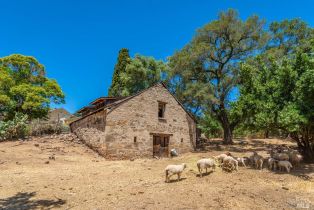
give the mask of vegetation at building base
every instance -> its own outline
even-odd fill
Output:
[[[46,77],[45,69],[43,65],[38,62],[34,57],[17,54],[14,54],[6,57],[0,58],[0,117],[1,123],[0,132],[1,138],[20,138],[26,135],[29,129],[27,125],[32,119],[43,119],[47,116],[51,103],[59,104],[64,102],[64,95],[56,80],[50,79]]]

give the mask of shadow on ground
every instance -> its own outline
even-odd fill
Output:
[[[186,180],[188,178],[180,178],[180,180],[176,179],[170,179],[169,182],[166,183],[174,183]]]
[[[234,143],[231,145],[224,145],[221,139],[217,140],[218,139],[208,141],[203,145],[206,151],[221,151],[238,152],[242,153],[253,152],[259,152],[268,151],[275,145],[270,141],[268,142],[264,140],[254,139],[248,141],[243,139],[234,139]],[[288,143],[291,141],[287,139],[288,140],[284,140],[283,144]]]
[[[21,210],[41,209],[53,209],[61,206],[65,204],[66,202],[67,201],[61,199],[53,200],[36,200],[30,199],[36,195],[36,192],[29,192],[31,193],[25,192],[20,192],[15,195],[4,199],[0,199],[0,209],[10,210],[23,209]]]
[[[291,169],[290,174],[298,177],[304,180],[308,181],[313,179],[310,175],[314,174],[314,164],[304,163],[300,165],[300,166],[292,168],[292,171]],[[282,172],[276,171],[276,173],[280,173]],[[285,171],[284,173],[286,173]]]

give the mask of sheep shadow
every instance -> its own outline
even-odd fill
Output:
[[[168,180],[170,181],[165,183],[174,183],[182,181],[188,178],[180,178],[180,180],[176,179]]]
[[[15,195],[11,197],[0,199],[0,209],[12,210],[19,209],[27,210],[38,209],[54,209],[60,207],[66,203],[66,201],[61,199],[53,200],[31,200],[31,198],[35,196],[37,192],[29,192],[31,193],[25,192],[20,192]]]
[[[302,179],[306,181],[313,180],[314,174],[314,164],[311,164],[303,163],[297,167],[292,168],[289,174],[297,177]],[[273,173],[278,174],[283,174],[287,173],[284,169],[284,171],[275,170],[277,171],[272,171]]]
[[[207,176],[213,173],[215,171],[209,171],[206,173],[202,173],[203,178],[205,175],[206,176]],[[200,175],[201,174],[196,174],[196,177],[202,178]]]

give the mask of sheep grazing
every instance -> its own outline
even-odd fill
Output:
[[[237,163],[241,163],[242,166],[246,167],[245,161],[247,160],[246,157],[237,157],[239,158],[234,158],[239,162]]]
[[[292,168],[292,164],[288,161],[278,161],[278,165],[277,163],[279,169],[282,170],[285,168],[288,173],[290,173],[290,169]]]
[[[268,166],[269,170],[276,170],[276,160],[275,159],[270,157],[269,159],[268,157],[268,161],[266,162],[268,162]]]
[[[247,157],[242,157],[244,158],[240,157],[236,157],[229,152],[227,152],[226,155],[231,157],[238,161],[238,163],[245,167],[246,167],[245,161],[247,161]]]
[[[250,160],[252,164],[253,167],[254,165],[256,169],[261,169],[262,171],[263,166],[264,158],[260,155],[257,154],[257,152],[253,152],[253,154],[250,158]]]
[[[174,175],[175,174],[177,174],[178,178],[178,182],[180,179],[181,174],[186,167],[186,163],[183,163],[179,165],[169,165],[165,168],[166,178],[166,182],[169,182],[170,181],[170,177]]]
[[[201,159],[197,161],[197,165],[200,175],[200,177],[202,177],[203,169],[205,169],[207,174],[207,168],[213,168],[211,169],[215,170],[216,166],[215,160],[209,158],[207,159]]]
[[[282,161],[288,161],[289,159],[289,155],[285,153],[274,153],[271,157],[277,160]]]
[[[238,161],[232,157],[230,156],[228,156],[223,159],[223,164],[222,166],[224,170],[231,171],[235,170],[238,171]]]
[[[225,158],[229,156],[225,154],[221,154],[219,155],[214,157],[214,159],[216,159],[220,165],[223,161],[224,159]]]
[[[292,152],[290,153],[289,154],[289,160],[292,164],[292,165],[297,167],[297,165],[298,167],[300,163],[303,159],[303,156],[299,154],[296,152]]]

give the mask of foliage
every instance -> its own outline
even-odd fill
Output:
[[[126,66],[126,71],[120,74],[121,80],[124,85],[122,91],[122,96],[127,96],[132,95],[157,83],[161,81],[163,75],[167,70],[167,66],[164,62],[156,60],[152,57],[148,57],[140,55],[136,55]]]
[[[5,122],[4,121],[0,121],[0,141],[3,140],[11,139],[24,138],[29,132],[29,128],[27,123],[28,119],[28,116],[24,114],[20,113],[16,113],[14,118]]]
[[[201,128],[203,135],[204,133],[207,138],[220,137],[222,134],[222,128],[218,121],[214,118],[212,118],[210,114],[205,114],[204,117],[202,117],[198,124],[198,128]]]
[[[114,69],[114,72],[111,85],[109,89],[108,94],[110,96],[122,96],[122,92],[124,88],[124,84],[121,78],[121,74],[124,73],[125,73],[127,64],[131,63],[130,62],[129,50],[125,48],[122,48],[119,52],[118,59]]]
[[[246,21],[242,21],[234,10],[230,10],[219,14],[218,20],[213,21],[198,30],[192,41],[170,58],[170,65],[172,69],[170,73],[172,89],[176,91],[177,97],[188,107],[196,113],[210,113],[220,124],[224,131],[224,143],[232,143],[232,132],[235,126],[240,122],[238,117],[231,117],[230,113],[232,101],[230,95],[236,86],[238,85],[239,63],[248,57],[254,55],[263,45],[267,37],[263,29],[264,21],[260,20],[257,16],[251,16]]]
[[[70,126],[64,125],[61,123],[48,123],[44,121],[40,120],[35,120],[30,123],[30,133],[32,136],[36,136],[54,134],[58,134],[71,131],[70,130],[69,127]]]
[[[60,87],[54,79],[48,79],[45,75],[45,67],[37,61],[34,57],[14,54],[6,57],[0,58],[0,119],[5,120],[12,120],[17,112],[19,113],[28,114],[29,119],[42,118],[47,115],[51,102],[58,104],[60,103],[64,103],[64,95]]]
[[[251,127],[257,129],[279,129],[289,134],[298,144],[300,151],[304,154],[307,159],[314,159],[314,64],[314,46],[312,41],[312,49],[306,48],[297,45],[293,46],[296,53],[288,53],[280,59],[272,53],[268,51],[254,59],[243,64],[241,68],[241,91],[240,101],[244,106],[246,111],[250,114],[250,118],[246,119],[246,124]],[[300,41],[301,44],[307,40]]]
[[[280,58],[282,56],[290,54],[296,53],[297,49],[301,48],[305,51],[310,50],[310,46],[308,42],[313,36],[313,30],[303,21],[299,19],[293,19],[291,20],[284,20],[280,22],[275,21],[270,24],[269,30],[271,38],[267,44],[266,48],[268,53],[272,53],[276,55],[276,57]]]

